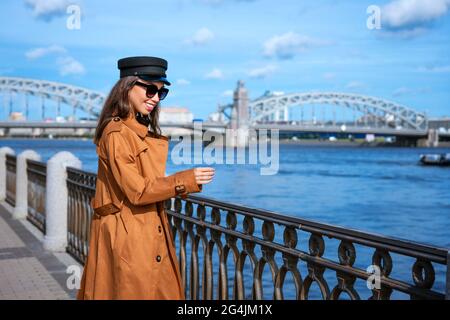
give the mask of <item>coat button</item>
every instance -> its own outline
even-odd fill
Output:
[[[159,255],[157,255],[156,260],[158,262],[162,261],[161,260],[161,256]]]
[[[175,188],[175,190],[177,194],[183,193],[187,190],[186,189],[184,185],[177,185]]]

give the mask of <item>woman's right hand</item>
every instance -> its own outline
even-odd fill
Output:
[[[211,167],[200,167],[198,168],[194,168],[194,173],[197,185],[198,184],[206,184],[211,182],[213,178],[215,173],[215,169]]]

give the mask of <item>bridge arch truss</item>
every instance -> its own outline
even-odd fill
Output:
[[[99,115],[106,97],[102,93],[87,89],[62,83],[53,82],[42,80],[12,77],[0,77],[0,93],[4,95],[21,94],[34,96],[55,101],[59,104],[65,104],[83,111],[91,117],[97,118]]]
[[[264,97],[249,102],[250,123],[260,122],[277,112],[284,112],[285,108],[296,107],[301,107],[312,104],[317,105],[330,105],[341,106],[352,110],[361,114],[365,117],[377,122],[380,127],[387,127],[400,126],[405,129],[422,131],[427,129],[428,124],[426,115],[405,106],[386,100],[369,96],[347,93],[320,92],[316,93],[298,93]]]

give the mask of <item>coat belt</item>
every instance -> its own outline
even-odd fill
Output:
[[[118,207],[113,203],[110,203],[94,209],[94,213],[100,215],[100,216],[104,216],[112,214],[114,214],[120,211],[120,208]]]
[[[109,203],[99,207],[95,208],[94,207],[93,202],[94,204],[93,198],[91,202],[91,203],[94,213],[100,216],[105,216],[119,212],[122,209],[113,203]],[[157,203],[157,205],[158,211],[163,210],[164,210],[164,206],[161,202],[161,204]]]

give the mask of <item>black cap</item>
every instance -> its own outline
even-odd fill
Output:
[[[153,81],[161,81],[168,85],[172,84],[166,79],[166,72],[168,63],[165,59],[154,57],[141,56],[137,57],[129,57],[118,60],[118,67],[120,70],[120,78],[128,76],[138,76],[144,80]]]

